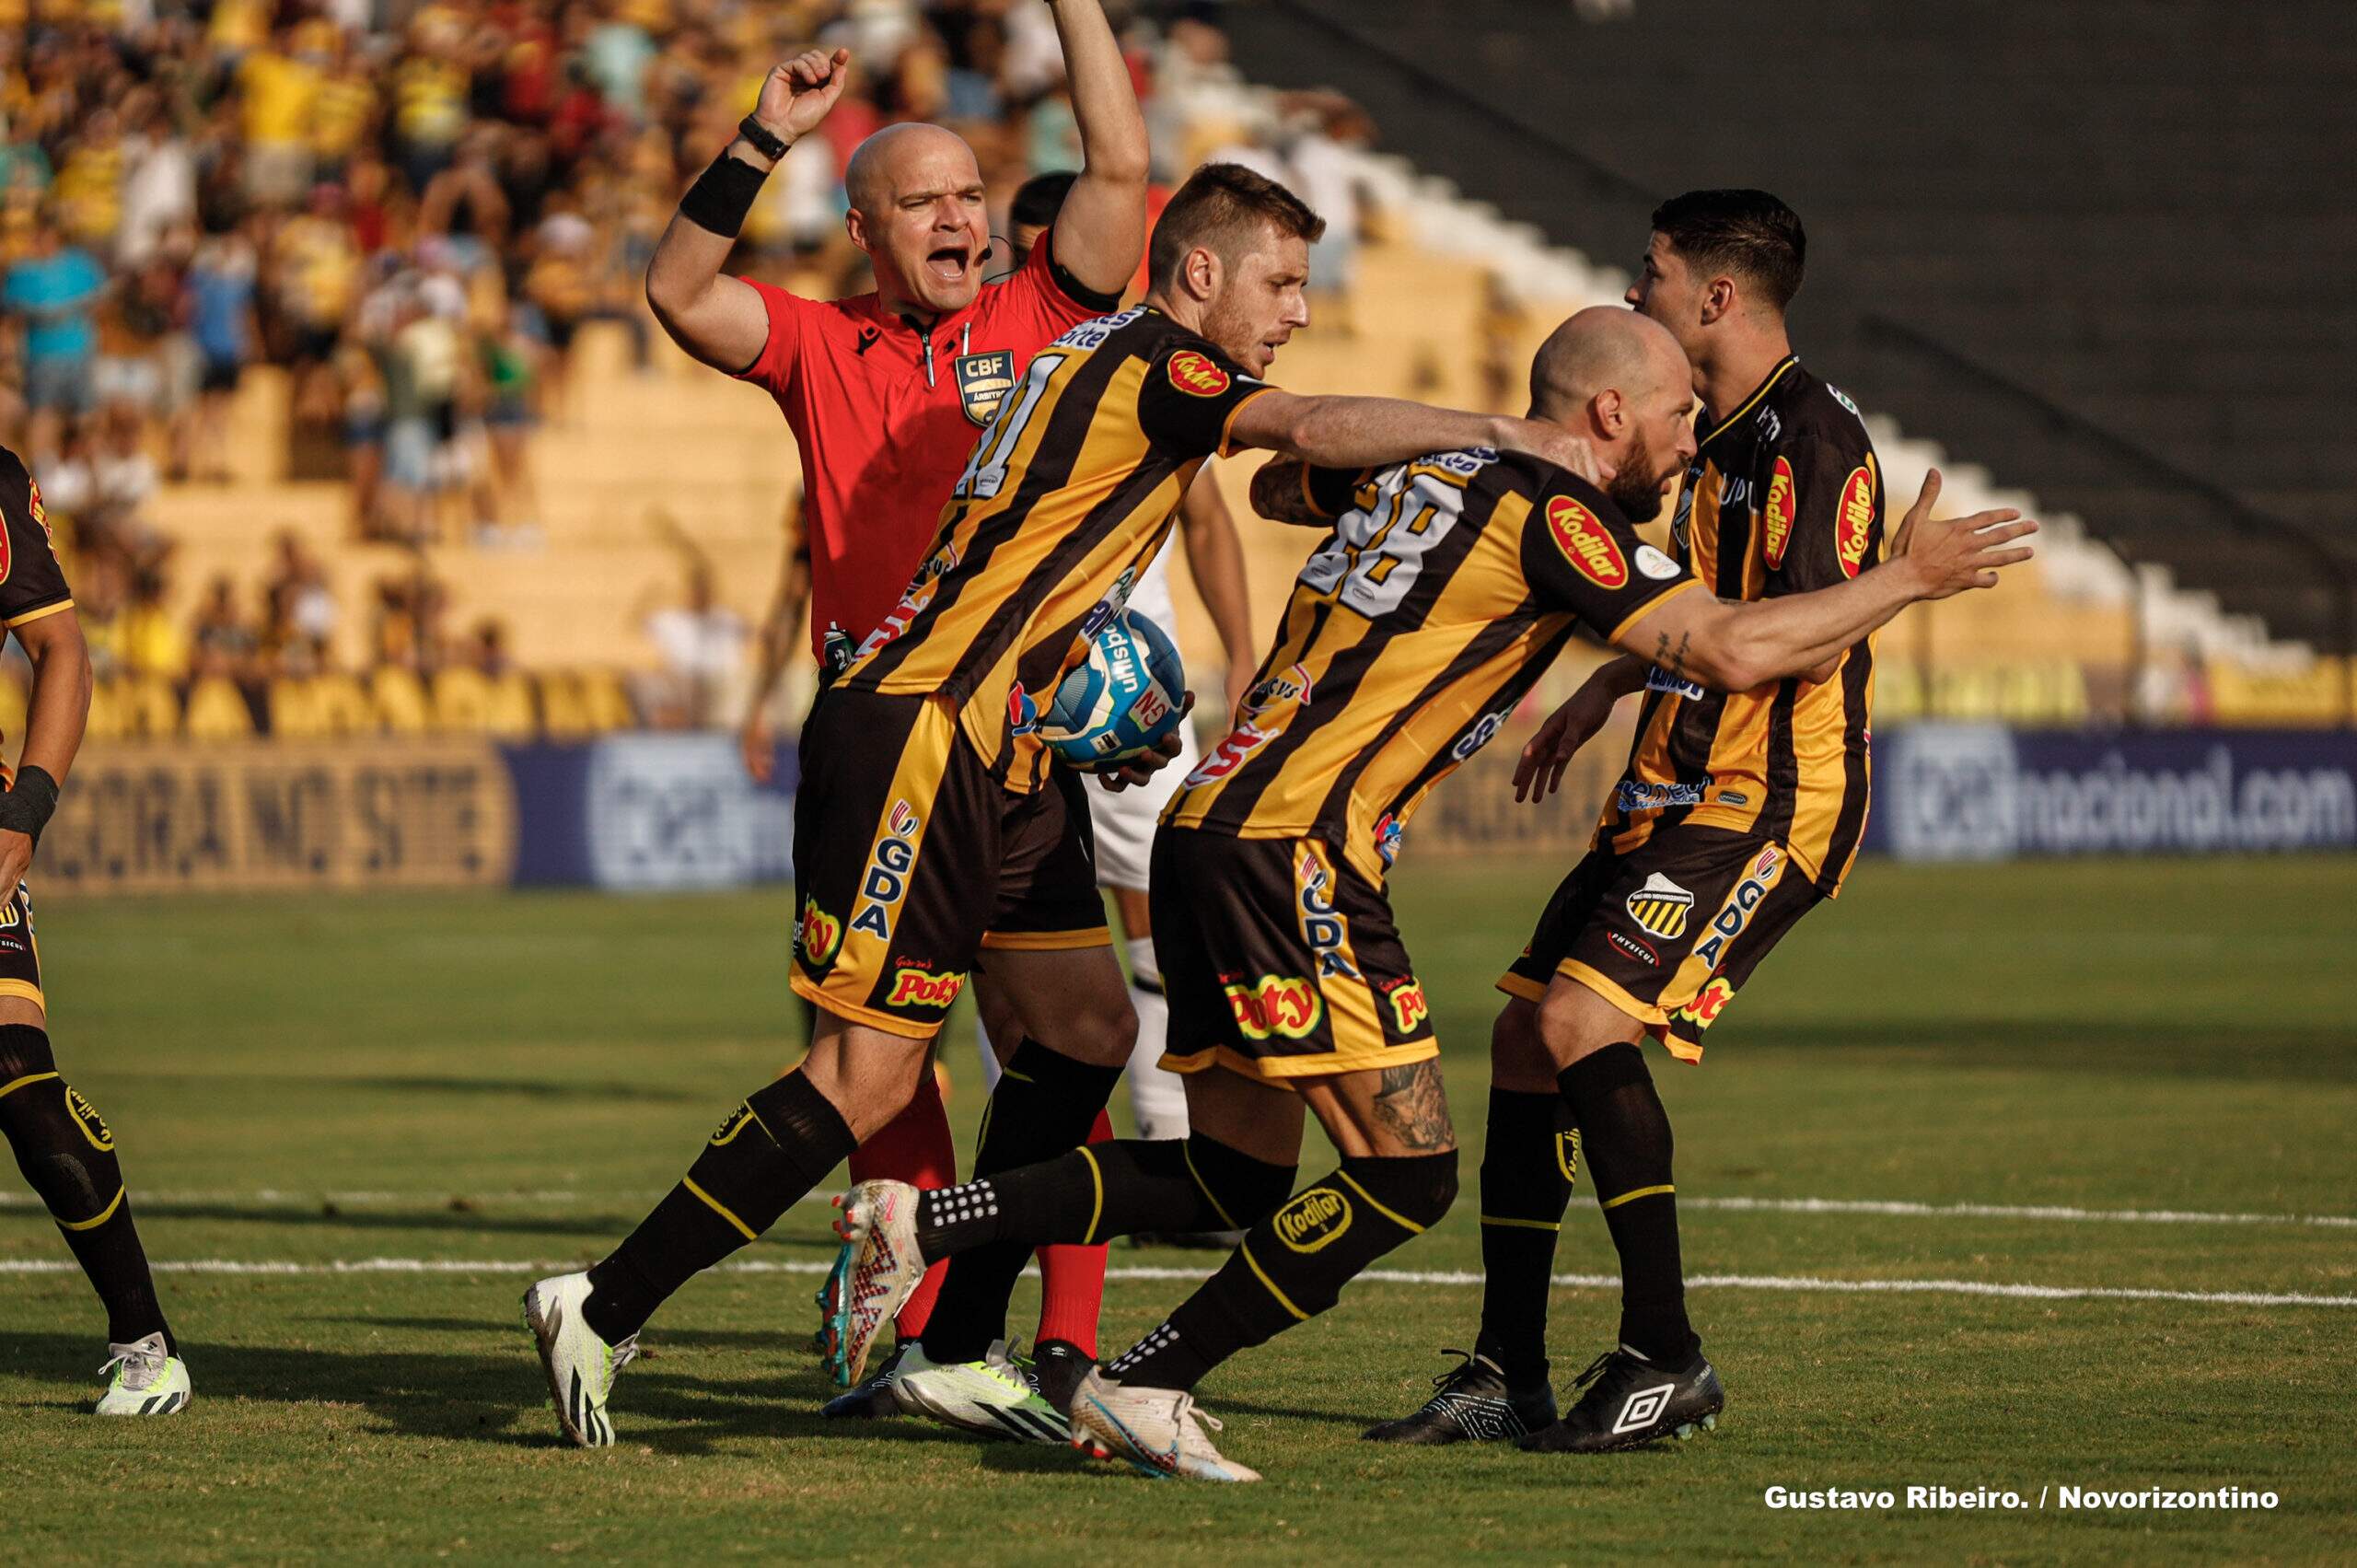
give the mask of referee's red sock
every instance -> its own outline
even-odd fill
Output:
[[[1034,1346],[1055,1340],[1070,1343],[1095,1359],[1107,1263],[1107,1246],[1064,1244],[1039,1248],[1042,1282],[1042,1306]],[[1111,1141],[1113,1134],[1108,1115],[1100,1110],[1086,1142],[1097,1144]]]
[[[871,1137],[848,1160],[853,1180],[891,1179],[908,1182],[923,1190],[956,1185],[955,1143],[935,1074],[928,1067],[921,1075],[914,1096],[902,1112]],[[932,1265],[894,1321],[898,1336],[912,1341],[923,1335],[948,1266],[946,1259]]]

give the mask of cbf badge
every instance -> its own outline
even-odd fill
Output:
[[[959,355],[953,363],[956,381],[966,416],[977,426],[988,425],[1014,384],[1015,362],[1011,350]]]

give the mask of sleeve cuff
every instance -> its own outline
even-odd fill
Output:
[[[74,601],[68,598],[64,599],[18,613],[0,621],[0,626],[10,630],[74,609]]]
[[[1682,593],[1702,587],[1699,580],[1690,576],[1673,584],[1629,611],[1605,636],[1607,643],[1615,643],[1631,626],[1644,616]]]

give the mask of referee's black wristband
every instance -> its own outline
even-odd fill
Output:
[[[12,787],[0,796],[0,830],[26,833],[37,843],[41,832],[53,814],[59,798],[59,787],[53,777],[37,765],[26,765],[17,772]]]
[[[679,203],[680,215],[695,225],[719,236],[736,238],[767,176],[764,171],[725,153],[707,168]]]

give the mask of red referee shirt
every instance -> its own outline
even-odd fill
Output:
[[[979,434],[1033,355],[1074,325],[1112,310],[1120,300],[1090,292],[1052,262],[1049,236],[1043,236],[1019,273],[981,288],[975,303],[922,331],[883,310],[875,293],[834,301],[814,301],[750,279],[769,311],[769,335],[761,354],[738,376],[772,394],[797,439],[805,479],[804,527],[812,561],[812,644],[821,658],[826,627],[839,625],[856,645],[897,603],[933,537],[943,507]]]

